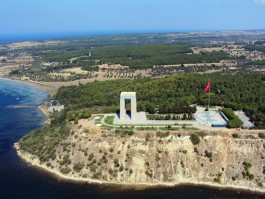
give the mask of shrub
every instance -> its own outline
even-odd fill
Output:
[[[71,169],[67,167],[65,168],[60,169],[60,172],[64,174],[67,174],[71,172]]]
[[[116,157],[114,160],[114,164],[118,164],[118,159]]]
[[[235,138],[239,138],[239,135],[235,133],[231,135],[233,136],[231,137]]]
[[[242,126],[243,124],[243,123],[238,116],[236,116],[231,108],[224,108],[222,111],[229,120],[228,119],[227,126],[229,128],[237,128]]]
[[[95,165],[91,165],[90,168],[91,173],[92,172],[96,172],[97,168],[97,166]]]
[[[126,133],[130,136],[132,136],[134,133],[134,131],[127,131]]]
[[[113,174],[113,170],[111,169],[108,170],[108,171],[111,176]]]
[[[205,156],[210,159],[211,157],[212,159],[212,153],[207,151],[206,149],[205,154]]]
[[[183,161],[179,162],[181,163],[182,168],[185,168],[185,165]]]
[[[83,168],[85,165],[82,163],[78,163],[74,164],[73,168],[76,172],[80,172]]]
[[[68,163],[69,159],[69,154],[68,154],[64,155],[64,156],[62,161],[60,161],[60,165],[64,165],[64,164]]]
[[[200,138],[195,134],[191,134],[190,137],[190,139],[194,146],[195,145],[200,143]]]
[[[90,161],[94,158],[94,154],[92,153],[90,154],[89,155],[88,160]]]
[[[121,173],[124,169],[124,166],[122,164],[119,168],[119,170]]]
[[[93,178],[98,179],[101,177],[101,173],[98,172],[94,174],[93,177]]]
[[[214,182],[219,183],[221,182],[221,179],[222,173],[218,173],[217,177],[215,179],[214,177]]]
[[[264,139],[265,139],[265,134],[263,133],[259,133],[258,136],[259,134],[259,138]]]

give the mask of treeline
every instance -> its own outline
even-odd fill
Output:
[[[228,55],[222,51],[218,51],[199,54],[192,54],[192,50],[191,50],[189,45],[185,44],[151,44],[153,45],[129,46],[117,47],[113,48],[109,48],[93,49],[92,54],[93,58],[101,60],[102,63],[120,64],[123,65],[128,66],[133,69],[146,68],[151,68],[155,65],[167,65],[180,64],[193,63],[214,62],[218,62],[224,59],[228,59]]]
[[[166,78],[154,79],[147,78],[135,80],[130,80],[96,81],[85,85],[66,87],[62,87],[56,96],[61,102],[67,106],[69,110],[76,110],[86,108],[90,108],[92,112],[102,113],[103,112],[116,112],[119,108],[119,100],[120,92],[125,91],[133,91],[137,92],[137,105],[138,111],[145,111],[152,114],[157,112],[165,114],[170,114],[191,113],[196,110],[190,104],[196,104],[207,105],[208,101],[208,94],[202,91],[210,77],[212,83],[211,92],[211,105],[216,105],[237,110],[241,109],[245,111],[258,128],[265,128],[265,90],[264,75],[259,73],[240,73],[238,74],[213,74],[209,75],[189,74],[174,76]]]
[[[228,53],[221,51],[206,52],[199,54],[192,54],[191,46],[187,44],[144,44],[146,45],[128,46],[116,46],[110,47],[94,48],[89,50],[73,51],[56,53],[54,52],[48,54],[44,56],[44,60],[48,62],[63,62],[65,66],[71,67],[76,66],[81,66],[87,62],[86,68],[91,69],[91,66],[98,64],[119,64],[130,67],[130,69],[144,69],[151,68],[155,65],[171,65],[176,64],[199,63],[205,63],[218,62],[222,60],[229,59]],[[69,59],[80,57],[80,59],[78,59],[74,62],[70,63]],[[88,56],[90,51],[92,56]]]
[[[253,51],[259,51],[265,53],[265,46],[261,45],[256,45],[250,44],[252,45],[246,45],[245,48],[246,50]]]

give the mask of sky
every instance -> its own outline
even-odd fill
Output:
[[[78,32],[94,33],[99,32],[129,32],[133,33],[140,32],[163,32],[186,31],[211,31],[234,30],[250,30],[265,29],[265,0],[0,0],[0,35],[14,35],[32,34]]]

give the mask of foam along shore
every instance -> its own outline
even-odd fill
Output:
[[[95,184],[116,185],[124,186],[124,188],[137,188],[141,187],[141,189],[147,189],[153,187],[167,187],[182,186],[189,185],[210,187],[215,188],[228,189],[246,191],[253,192],[261,194],[265,194],[265,189],[263,188],[256,188],[240,185],[223,185],[218,183],[198,181],[197,179],[193,178],[192,180],[188,180],[180,177],[178,181],[174,182],[156,182],[152,183],[146,182],[147,183],[143,182],[138,183],[128,181],[120,182],[116,182],[103,180],[99,180],[86,177],[87,178],[74,176],[70,174],[66,174],[66,175],[61,173],[58,168],[53,168],[49,167],[45,164],[40,162],[39,158],[36,156],[32,155],[29,153],[20,149],[19,143],[14,143],[14,147],[16,150],[19,157],[31,165],[44,170],[53,174],[61,179],[67,180],[75,182],[83,182]]]
[[[42,84],[37,84],[29,81],[25,81],[19,80],[11,79],[0,77],[0,79],[11,81],[18,82],[16,83],[21,83],[29,85],[43,90],[48,92],[51,96],[56,93],[58,89],[48,87],[44,86],[39,86]],[[50,117],[49,112],[47,106],[44,104],[42,104],[37,107],[37,108],[42,111],[42,112],[46,117],[48,121],[49,119],[49,115]],[[12,106],[8,106],[8,108],[31,108],[36,106],[19,105],[10,105]]]
[[[11,78],[3,77],[0,76],[0,79],[6,80],[13,81],[20,83],[26,84],[31,86],[39,88],[48,92],[51,96],[57,93],[57,92],[59,88],[60,87],[54,87],[49,84],[50,82],[45,83],[45,82],[32,81],[20,80]]]

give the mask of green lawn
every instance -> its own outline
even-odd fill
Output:
[[[132,124],[129,126],[133,126],[148,127],[156,127],[163,126],[161,127],[166,126],[164,127],[169,126],[178,126],[182,127],[185,126],[189,126],[186,128],[194,126],[191,124],[180,124],[176,123],[174,124]]]
[[[122,130],[134,130],[134,126],[121,126],[119,127],[115,127],[115,129]]]
[[[155,130],[155,131],[159,129],[156,127],[137,127],[134,129],[139,130],[141,131],[142,130]]]
[[[100,128],[109,129],[113,129],[115,127],[111,126],[103,125],[101,126],[100,127]]]
[[[200,130],[200,129],[193,127],[185,127],[187,128],[182,128],[182,130],[188,130],[186,131],[195,130]]]
[[[95,117],[100,117],[100,118],[95,120],[95,122],[100,122],[101,124],[101,121],[104,116],[102,115],[98,115]]]
[[[176,131],[180,130],[180,127],[173,127],[169,128],[165,127],[160,127],[159,130],[166,131]]]
[[[113,125],[113,121],[115,116],[107,116],[104,120],[105,123],[109,125]]]

